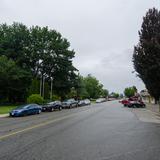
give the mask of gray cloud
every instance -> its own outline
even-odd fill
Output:
[[[76,52],[76,56],[74,60],[74,64],[79,70],[82,75],[86,75],[90,73],[98,78],[104,85],[107,88],[111,91],[115,91],[122,92],[126,86],[135,85],[140,89],[144,88],[143,83],[132,73],[133,69],[132,58],[133,47],[138,41],[138,31],[140,28],[142,22],[142,18],[148,9],[154,7],[160,7],[158,1],[144,0],[79,0],[26,0],[0,0],[0,23],[6,22],[10,24],[14,21],[21,22],[29,26],[33,25],[48,26],[58,31],[71,42],[71,46]]]

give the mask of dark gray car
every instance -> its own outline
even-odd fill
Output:
[[[77,101],[74,99],[69,99],[67,100],[63,102],[62,101],[62,106],[64,109],[69,108],[78,107],[78,101]]]
[[[52,112],[53,111],[59,109],[57,110],[62,110],[62,103],[59,101],[53,101],[55,102],[51,102],[46,104],[42,106],[42,110],[43,112],[48,111]]]

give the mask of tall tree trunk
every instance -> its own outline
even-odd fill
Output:
[[[159,102],[159,98],[157,97],[155,97],[155,104],[158,104]]]

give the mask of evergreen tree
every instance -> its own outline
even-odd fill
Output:
[[[141,29],[139,32],[139,41],[138,45],[134,47],[133,61],[135,70],[138,74],[138,75],[142,80],[145,83],[146,87],[150,93],[156,100],[156,101],[159,99],[160,95],[160,13],[157,9],[153,8],[154,9],[149,9],[149,10],[146,14],[146,15],[143,19],[143,21]]]

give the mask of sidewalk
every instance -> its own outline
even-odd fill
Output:
[[[160,116],[159,108],[159,104],[154,104],[146,103],[146,109],[151,111],[155,113],[157,113],[155,114]]]
[[[10,115],[8,114],[0,114],[0,118],[7,117]]]
[[[131,110],[136,116],[140,121],[145,122],[156,123],[160,124],[160,118],[159,105],[152,104],[146,103],[146,108],[132,108],[132,110]]]

